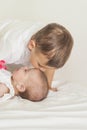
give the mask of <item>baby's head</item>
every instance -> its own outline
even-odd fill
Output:
[[[41,70],[34,68],[29,69],[28,67],[23,67],[13,72],[12,79],[13,87],[14,85],[16,95],[18,95],[22,97],[23,98],[33,101],[40,101],[44,99],[44,97],[45,99],[48,93],[48,83],[47,79],[45,75]]]

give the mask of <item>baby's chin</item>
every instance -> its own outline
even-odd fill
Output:
[[[11,77],[11,81],[13,81],[13,74]]]
[[[17,69],[12,72],[12,76],[11,76],[14,81],[14,77],[16,77],[18,72],[18,69]]]
[[[12,83],[14,83],[17,75],[17,71],[16,70],[12,73],[11,78]]]

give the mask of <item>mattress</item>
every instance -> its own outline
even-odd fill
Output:
[[[21,130],[44,130],[87,130],[87,86],[82,85],[82,84],[70,82],[65,82],[53,81],[53,83],[52,85],[58,88],[58,91],[56,92],[49,91],[48,97],[44,100],[39,102],[33,102],[23,99],[20,97],[15,97],[4,102],[0,103],[0,130],[12,130],[16,129]]]

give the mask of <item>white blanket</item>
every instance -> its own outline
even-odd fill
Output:
[[[16,129],[21,130],[50,130],[87,130],[87,86],[85,86],[75,83],[60,83],[54,80],[53,85],[54,86],[58,87],[58,92],[54,92],[50,91],[48,97],[44,100],[40,102],[33,102],[26,100],[22,99],[19,97],[14,97],[14,98],[0,104],[0,130],[2,129],[7,130],[12,130]]]

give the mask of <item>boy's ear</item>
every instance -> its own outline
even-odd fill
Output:
[[[21,84],[17,84],[16,88],[17,88],[19,92],[24,92],[26,88],[25,89],[25,85]]]
[[[35,48],[36,45],[34,40],[30,40],[29,45],[28,43],[28,47],[30,51],[34,48]]]

